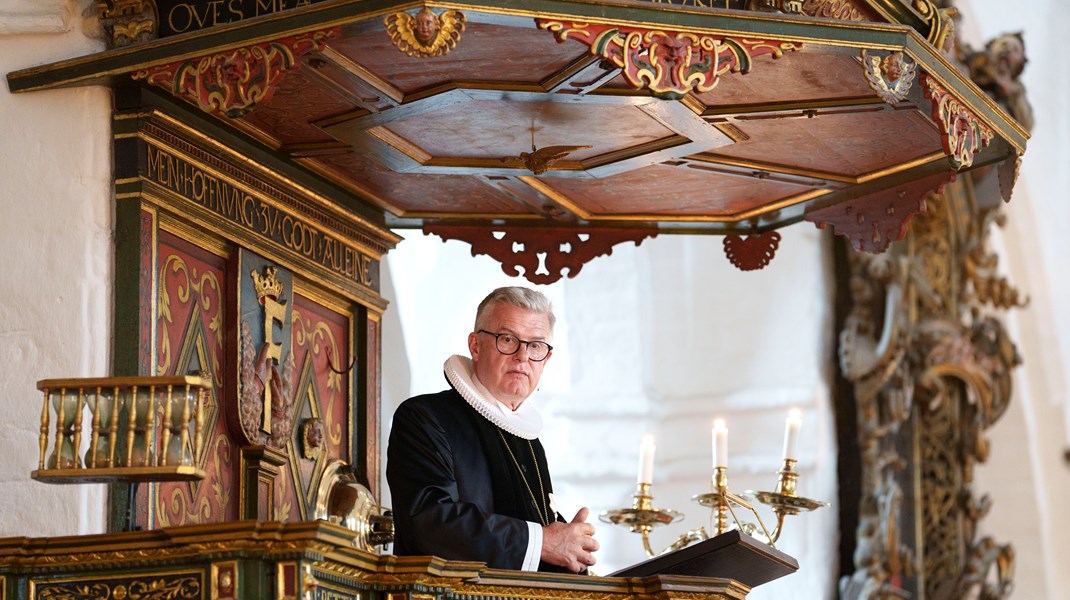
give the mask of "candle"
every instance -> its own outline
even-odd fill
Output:
[[[727,429],[724,419],[715,419],[712,431],[712,442],[713,468],[723,467],[727,467]]]
[[[797,446],[798,436],[801,424],[801,410],[794,408],[789,411],[786,423],[784,442],[784,459],[795,459]]]
[[[642,484],[652,484],[652,477],[655,452],[656,448],[654,436],[651,434],[644,434],[640,447],[640,459],[637,483]]]

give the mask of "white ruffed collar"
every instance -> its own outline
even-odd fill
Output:
[[[482,416],[501,429],[522,439],[533,440],[537,438],[542,429],[542,419],[538,412],[531,406],[530,398],[521,404],[515,411],[510,410],[493,396],[474,374],[474,368],[470,358],[459,355],[453,355],[445,361],[444,370],[448,381],[471,406]]]

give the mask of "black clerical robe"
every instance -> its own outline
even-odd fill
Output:
[[[446,559],[482,561],[495,568],[520,569],[523,563],[529,536],[527,522],[545,524],[549,520],[564,520],[550,508],[546,494],[552,492],[544,451],[538,440],[524,440],[500,429],[477,412],[453,388],[440,393],[414,397],[402,403],[394,415],[387,451],[387,479],[391,491],[395,523],[394,553],[400,555],[435,555]],[[540,561],[539,570],[564,570]]]

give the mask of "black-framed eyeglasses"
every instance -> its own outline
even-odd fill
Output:
[[[553,348],[550,344],[542,341],[531,341],[523,340],[512,334],[506,333],[495,333],[481,329],[477,333],[484,333],[496,337],[496,347],[497,351],[504,355],[513,355],[518,352],[522,344],[527,346],[527,355],[530,360],[538,362],[546,359]]]

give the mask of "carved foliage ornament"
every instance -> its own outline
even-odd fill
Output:
[[[915,77],[916,63],[905,59],[902,51],[894,51],[883,57],[869,55],[866,50],[861,50],[861,57],[867,81],[870,85],[884,101],[890,104],[894,104],[905,99],[912,88]]]
[[[599,56],[620,68],[627,81],[638,89],[647,88],[657,97],[665,99],[679,99],[691,91],[708,92],[716,86],[719,76],[730,71],[746,73],[750,70],[752,57],[763,55],[782,56],[784,51],[798,50],[801,45],[789,42],[743,39],[706,35],[680,31],[645,29],[593,23],[567,22],[544,19],[535,19],[538,26],[554,33],[559,42],[575,39],[589,46],[591,55]]]
[[[489,227],[481,225],[442,225],[430,224],[424,226],[424,233],[437,235],[445,240],[455,239],[472,244],[472,255],[487,254],[501,263],[503,272],[510,276],[522,275],[529,281],[536,284],[549,284],[560,280],[567,268],[568,277],[575,277],[586,263],[598,256],[611,254],[613,246],[626,241],[631,241],[638,245],[646,238],[656,236],[656,230],[604,229],[569,230],[532,227]]]
[[[298,58],[314,50],[321,50],[328,39],[338,35],[340,29],[334,28],[284,38],[138,71],[132,76],[136,80],[144,79],[147,83],[164,88],[177,97],[183,97],[194,102],[205,112],[237,118],[251,111],[259,104],[267,103],[287,72],[299,66]]]
[[[410,57],[433,57],[446,55],[456,46],[465,28],[467,18],[460,11],[448,10],[437,16],[430,8],[425,7],[414,16],[401,12],[385,17],[384,22],[391,40],[398,49]]]
[[[147,579],[130,579],[121,583],[101,582],[77,582],[49,583],[37,587],[37,598],[41,600],[87,600],[105,598],[136,600],[164,600],[197,599],[203,597],[202,583],[199,576],[171,576]]]
[[[923,73],[921,79],[924,85],[925,98],[932,100],[932,119],[940,126],[944,150],[955,168],[960,169],[972,166],[975,154],[981,149],[988,146],[994,137],[994,131],[983,123],[936,81]]]
[[[96,0],[104,26],[109,35],[109,47],[120,47],[139,42],[148,41],[157,38],[157,9],[154,0]]]

